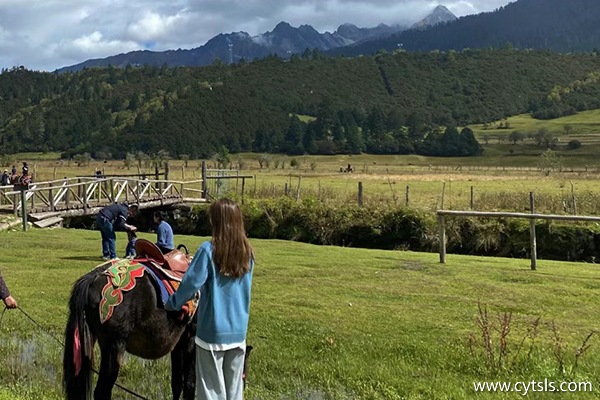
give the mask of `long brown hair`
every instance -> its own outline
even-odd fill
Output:
[[[250,262],[253,257],[253,250],[247,238],[244,226],[243,217],[241,211],[236,203],[229,199],[224,198],[218,200],[211,204],[209,211],[209,215],[212,228],[213,259],[218,272],[226,276],[237,278],[249,271],[250,267]]]

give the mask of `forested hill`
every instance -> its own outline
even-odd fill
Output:
[[[331,54],[351,56],[363,54],[370,55],[382,49],[389,51],[396,49],[400,46],[408,51],[455,50],[459,51],[466,48],[482,48],[510,46],[522,49],[544,49],[561,52],[571,52],[592,51],[600,47],[600,0],[518,0],[493,12],[467,16],[451,22],[435,26],[425,30],[410,30],[382,39],[331,50]]]
[[[71,74],[55,74],[29,71],[21,67],[0,73],[0,152],[37,151],[60,151],[76,154],[88,153],[101,158],[122,157],[128,152],[143,151],[151,154],[165,149],[173,158],[184,154],[194,157],[210,157],[224,145],[232,152],[245,151],[330,154],[365,151],[375,153],[413,153],[439,155],[469,155],[481,152],[469,133],[444,128],[476,122],[484,122],[553,105],[556,88],[568,88],[571,93],[585,87],[587,97],[598,92],[597,83],[583,84],[590,75],[600,69],[600,58],[595,55],[568,55],[510,50],[470,50],[461,52],[414,54],[403,52],[356,58],[326,58],[316,52],[304,57],[293,56],[288,63],[274,56],[257,62],[192,68],[140,67],[90,69]],[[293,114],[313,115],[316,119],[306,125]]]

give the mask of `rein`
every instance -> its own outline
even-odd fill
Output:
[[[28,319],[45,333],[57,342],[64,348],[65,347],[64,343],[60,340],[48,330],[45,328],[19,306],[16,308],[28,318]],[[149,400],[148,398],[141,395],[123,386],[116,382],[115,381],[115,386],[121,389],[131,395],[139,399],[145,400]],[[0,316],[0,327],[1,329],[3,319],[6,311],[7,311],[8,307],[5,307]],[[90,369],[99,376],[99,372],[93,368]]]

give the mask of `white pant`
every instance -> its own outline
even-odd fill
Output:
[[[210,351],[196,345],[196,388],[198,400],[243,400],[243,381],[242,377],[243,371],[245,351],[245,347],[237,347],[229,350],[221,351]]]

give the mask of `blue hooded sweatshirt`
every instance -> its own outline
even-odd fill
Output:
[[[219,273],[213,261],[212,243],[208,240],[200,246],[194,257],[177,290],[169,299],[165,306],[167,310],[177,311],[200,290],[200,300],[198,310],[196,337],[209,344],[228,344],[245,342],[248,324],[252,276],[255,261],[251,260],[249,272],[238,278],[227,277]]]

